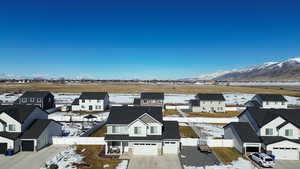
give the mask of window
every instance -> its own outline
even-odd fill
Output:
[[[267,100],[266,105],[269,105],[269,101],[268,102]]]
[[[155,126],[151,126],[150,129],[150,133],[153,134],[157,133],[158,131],[157,127]]]
[[[22,98],[22,102],[27,102],[27,98]]]
[[[134,127],[134,134],[141,134],[142,132],[141,131],[141,127]]]
[[[282,102],[281,105],[285,105],[285,102]]]
[[[120,128],[117,126],[112,126],[112,133],[115,133],[113,134],[118,133],[120,132]]]
[[[34,98],[30,98],[30,102],[34,102]]]
[[[291,129],[286,129],[285,132],[285,136],[293,136],[293,130]]]
[[[266,132],[265,130],[266,134],[266,135],[270,136],[273,135],[273,129],[271,128],[266,128]]]
[[[277,104],[277,101],[275,101],[275,104]]]
[[[84,109],[86,107],[82,105],[81,108]]]
[[[86,100],[82,99],[82,103],[85,103],[85,101]]]
[[[41,102],[41,98],[37,98],[37,102]]]
[[[100,103],[100,100],[97,100],[97,103]]]
[[[9,124],[8,128],[9,126],[9,131],[16,131],[15,126],[16,125],[10,124]]]

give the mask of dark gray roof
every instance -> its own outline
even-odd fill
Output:
[[[196,99],[193,99],[188,102],[193,106],[200,106],[200,101]]]
[[[252,104],[254,108],[255,107],[260,107],[261,105],[255,100],[251,100],[245,103],[248,104]]]
[[[178,122],[176,121],[164,121],[163,124],[163,132],[162,130],[163,135],[163,139],[168,140],[176,140],[180,139],[180,136],[178,128]]]
[[[257,94],[257,96],[258,96],[264,101],[287,101],[282,95],[278,94]]]
[[[72,105],[79,105],[79,98],[78,98],[74,99],[74,101],[72,103]]]
[[[107,124],[128,124],[132,122],[142,115],[146,113],[158,121],[162,123],[162,109],[161,107],[157,107],[139,106],[131,106],[133,107],[127,106],[124,106],[120,107],[112,107],[108,118],[107,120]]]
[[[262,109],[254,107],[249,107],[243,112],[244,114],[247,110],[256,122],[259,128],[260,127],[261,127],[278,117],[281,117],[287,121],[300,128],[300,109]]]
[[[223,95],[224,94],[200,94],[200,93],[196,95],[196,98],[200,100],[211,100],[216,101],[214,100],[219,101],[225,101],[225,99]]]
[[[286,140],[294,142],[300,144],[300,139],[289,139],[284,137],[278,136],[261,136],[260,138],[263,144],[264,143],[266,145],[272,144],[278,142],[284,141]]]
[[[145,92],[141,93],[141,99],[145,99],[156,100],[164,100],[164,93],[152,92]]]
[[[37,119],[39,120],[35,120],[27,130],[22,134],[21,139],[37,139],[42,133],[51,122],[55,122],[54,120],[46,119]]]
[[[147,140],[160,141],[162,140],[162,136],[160,135],[149,135],[145,137],[129,137],[129,135],[106,135],[105,138],[105,140],[141,140],[141,141],[145,140],[145,141]]]
[[[134,100],[133,104],[136,105],[140,105],[140,99],[138,98],[134,98]]]
[[[249,123],[245,122],[232,122],[225,126],[224,127],[224,128],[232,126],[240,138],[242,142],[254,143],[258,143],[261,142],[259,138],[256,134],[254,130],[252,128]]]
[[[12,140],[17,140],[21,134],[22,133],[14,132],[0,132],[0,137],[2,137]]]
[[[27,91],[20,97],[26,97],[27,98],[34,97],[43,98],[50,94],[52,94],[48,91]]]
[[[93,99],[100,100],[104,100],[104,98],[109,94],[106,92],[82,92],[82,93],[79,98],[80,99]]]
[[[23,123],[27,118],[35,109],[35,108],[39,108],[40,109],[39,107],[32,105],[4,105],[0,106],[0,113],[4,112],[17,121],[21,123]]]

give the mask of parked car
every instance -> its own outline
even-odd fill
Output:
[[[261,167],[274,167],[275,163],[273,158],[270,156],[264,153],[251,153],[249,157],[254,161],[258,163]]]

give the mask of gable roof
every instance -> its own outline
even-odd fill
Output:
[[[152,92],[145,92],[141,93],[141,99],[145,99],[158,100],[164,100],[164,93]]]
[[[12,140],[17,140],[21,134],[22,133],[14,132],[0,132],[0,137],[2,137]]]
[[[71,105],[79,105],[79,98],[78,98],[74,99],[74,100]]]
[[[214,100],[221,101],[225,101],[225,99],[223,95],[224,94],[204,94],[198,93],[196,96],[197,99],[202,100],[212,100],[216,101]]]
[[[284,98],[285,97],[279,94],[257,94],[256,96],[260,97],[263,101],[286,101],[284,102],[288,101]]]
[[[265,125],[278,117],[280,117],[298,127],[299,129],[300,127],[300,109],[264,109],[253,107],[248,107],[243,113],[247,111],[248,111],[255,121],[259,128]]]
[[[192,106],[200,106],[200,101],[196,99],[191,99],[193,100],[189,100],[189,102],[191,105]]]
[[[138,98],[134,98],[133,105],[140,105],[140,99]]]
[[[161,107],[157,107],[139,106],[133,106],[131,107],[125,106],[121,107],[112,107],[108,118],[106,123],[109,124],[129,124],[134,121],[141,116],[146,113],[152,117],[156,120],[162,123],[162,109]]]
[[[255,132],[252,128],[249,123],[245,122],[232,122],[227,125],[223,127],[226,128],[232,126],[240,138],[242,142],[259,143],[260,141],[259,137],[257,136]]]
[[[42,111],[39,107],[32,105],[4,105],[0,106],[0,113],[2,113],[4,112],[17,121],[21,123],[23,123],[32,112],[37,108],[38,108]]]
[[[261,107],[261,105],[259,104],[260,103],[255,100],[251,100],[249,101],[248,101],[244,104],[247,105],[252,104],[254,108],[255,107]],[[248,107],[249,107],[249,106],[248,105]]]
[[[21,97],[21,98],[26,97],[27,98],[34,97],[43,98],[50,94],[53,95],[48,91],[26,91]]]
[[[107,92],[82,92],[79,98],[80,99],[91,99],[100,100],[104,100],[105,98],[108,94]]]
[[[34,139],[38,138],[51,122],[55,122],[56,123],[54,120],[46,119],[37,119],[39,120],[35,120],[27,130],[22,134],[21,139]]]

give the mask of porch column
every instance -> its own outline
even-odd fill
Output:
[[[259,144],[259,152],[261,152],[261,144]]]
[[[106,142],[105,145],[105,155],[109,154],[108,153],[108,142]]]
[[[121,140],[121,145],[120,152],[121,156],[123,153],[123,147],[122,142]]]

